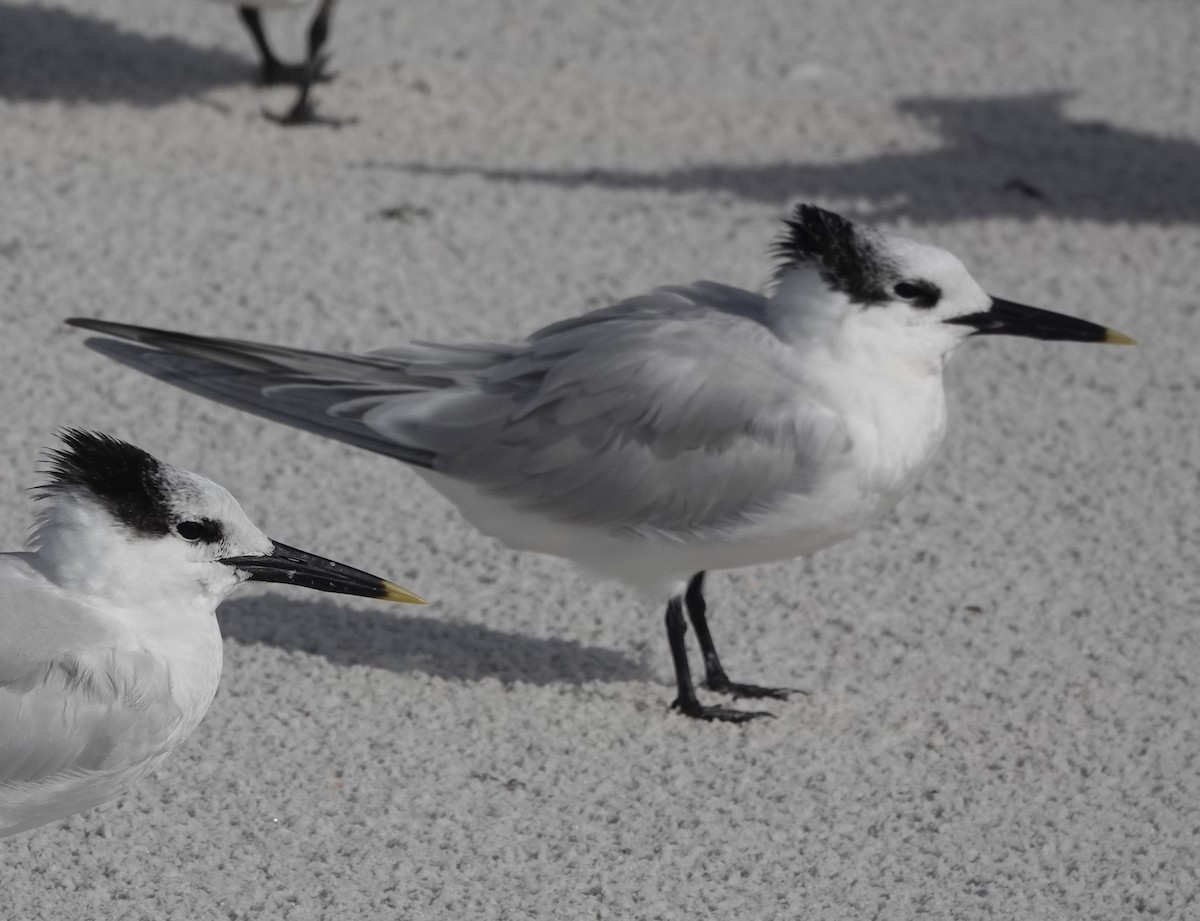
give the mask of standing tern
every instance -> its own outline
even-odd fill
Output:
[[[1039,339],[1132,344],[1131,338],[1093,323],[988,296],[948,251],[872,230],[812,205],[796,207],[774,249],[780,261],[770,297],[706,281],[664,288],[545,327],[518,344],[410,345],[357,355],[333,354],[171,332],[87,319],[69,319],[70,324],[142,344],[90,339],[90,347],[146,373],[231,406],[402,460],[451,500],[475,527],[515,548],[565,557],[591,571],[652,591],[667,602],[666,627],[679,691],[672,705],[691,718],[743,721],[766,714],[700,704],[695,694],[685,647],[685,609],[703,652],[707,688],[739,697],[785,699],[789,690],[732,682],[720,663],[705,617],[704,572],[805,556],[849,537],[893,507],[927,465],[943,437],[946,419],[942,372],[947,355],[970,335],[1005,334]]]
[[[48,479],[38,494],[44,501],[27,552],[0,553],[0,838],[97,806],[119,795],[155,767],[196,729],[216,693],[222,662],[222,642],[214,610],[227,595],[246,580],[281,582],[315,589],[420,604],[419,596],[375,576],[270,540],[250,521],[230,493],[210,480],[162,462],[134,446],[102,434],[65,429],[64,449],[49,452]]]

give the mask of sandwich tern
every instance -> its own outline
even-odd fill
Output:
[[[47,479],[37,496],[43,501],[27,551],[0,555],[0,838],[97,806],[119,795],[155,767],[196,729],[216,693],[222,662],[222,643],[214,609],[234,588],[251,579],[402,602],[422,603],[418,595],[375,576],[270,540],[248,518],[231,494],[210,480],[162,462],[138,448],[106,435],[71,429],[62,432],[64,449],[48,452]]]
[[[927,465],[943,437],[946,419],[942,372],[948,353],[970,336],[1004,334],[1048,340],[1131,343],[1131,338],[1093,323],[988,296],[952,253],[878,231],[812,205],[798,205],[774,248],[779,263],[769,296],[706,281],[662,288],[543,328],[517,344],[444,345],[420,343],[361,354],[334,354],[164,331],[90,319],[67,320],[73,325],[140,344],[91,338],[89,346],[140,371],[234,407],[402,460],[453,502],[472,524],[512,547],[565,557],[586,569],[648,590],[667,602],[666,627],[679,691],[672,705],[692,718],[738,721],[769,714],[701,704],[696,697],[685,648],[686,610],[703,654],[706,688],[738,697],[783,699],[789,690],[732,682],[721,665],[709,630],[703,591],[705,572],[804,556],[848,538],[893,507]]]

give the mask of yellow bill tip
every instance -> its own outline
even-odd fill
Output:
[[[1131,337],[1112,329],[1106,329],[1104,342],[1109,344],[1132,345],[1137,345],[1137,342]]]
[[[427,603],[425,600],[416,594],[400,586],[382,579],[382,587],[383,593],[380,597],[384,600],[400,603],[419,604],[423,605]]]

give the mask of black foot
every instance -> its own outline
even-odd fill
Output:
[[[742,723],[761,717],[774,718],[774,714],[764,711],[743,711],[721,706],[704,706],[694,700],[685,703],[677,699],[670,705],[682,714],[691,718],[700,719],[708,721],[718,721]]]
[[[314,106],[306,102],[294,106],[290,111],[282,115],[277,114],[265,109],[262,110],[265,117],[285,127],[324,126],[337,128],[357,123],[357,118],[336,118],[317,114]]]
[[[715,680],[711,678],[706,680],[703,686],[712,692],[727,694],[735,698],[760,699],[767,698],[779,700],[786,700],[792,694],[807,694],[807,692],[789,688],[771,688],[733,682],[725,678]]]
[[[287,64],[277,61],[263,63],[260,69],[260,81],[264,86],[287,85],[301,87],[308,83],[326,83],[332,81],[335,75],[325,69],[329,59],[322,54],[312,66],[308,63],[296,64]],[[313,70],[310,77],[310,66]]]

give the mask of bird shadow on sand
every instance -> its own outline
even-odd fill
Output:
[[[491,677],[506,682],[517,681],[538,685],[647,680],[650,672],[644,665],[615,650],[585,647],[573,642],[496,631],[480,625],[449,622],[432,617],[367,607],[350,607],[324,600],[290,600],[273,594],[230,600],[219,608],[218,617],[223,637],[244,644],[263,644],[319,656],[338,665],[362,665],[404,673],[416,671],[447,679],[478,680]]]
[[[854,214],[878,221],[901,217],[919,222],[937,222],[994,217],[1033,219],[1042,215],[1113,223],[1134,221],[1163,224],[1200,221],[1200,144],[1184,138],[1158,136],[1097,121],[1072,120],[1063,110],[1070,93],[1053,92],[1019,96],[982,98],[918,98],[898,101],[897,112],[918,119],[943,139],[935,150],[889,153],[844,163],[781,162],[743,166],[704,164],[650,172],[605,169],[557,170],[496,169],[466,166],[367,162],[365,168],[389,168],[427,175],[477,175],[494,181],[681,193],[724,192],[747,199],[781,205],[797,197],[843,198],[861,204]]]
[[[253,70],[249,60],[220,50],[197,48],[172,38],[152,38],[125,31],[97,17],[57,8],[0,4],[0,98],[12,101],[40,102],[55,101],[78,104],[126,103],[146,107],[163,105],[177,99],[227,85],[246,82]]]

